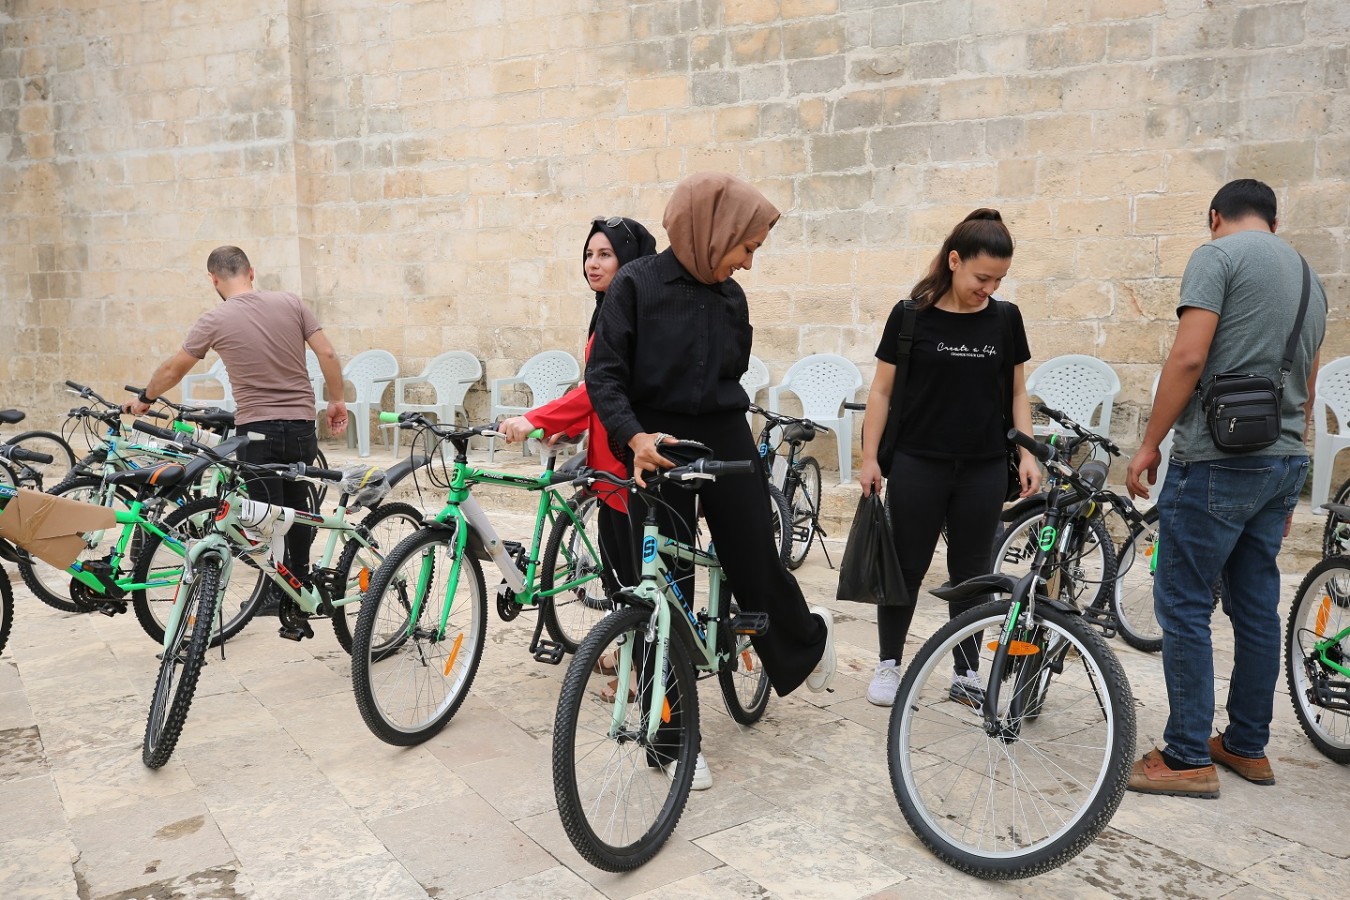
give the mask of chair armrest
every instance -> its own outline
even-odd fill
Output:
[[[493,379],[489,380],[490,394],[490,402],[494,405],[498,405],[502,386],[510,384],[514,384],[523,383],[523,380],[515,376]]]

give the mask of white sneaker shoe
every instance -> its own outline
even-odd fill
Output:
[[[820,660],[806,679],[806,686],[810,691],[819,693],[825,691],[829,686],[835,674],[837,666],[837,657],[833,635],[833,620],[831,612],[826,608],[819,606],[813,606],[809,611],[823,618],[827,631],[826,644],[825,649]]]
[[[697,755],[691,786],[691,790],[702,791],[710,789],[713,785],[713,777],[703,754],[700,751]],[[669,777],[673,779],[678,762],[673,762],[666,765],[664,769]]]
[[[867,689],[867,700],[874,705],[888,707],[893,705],[897,694],[901,678],[901,670],[895,660],[888,659],[880,662],[875,669],[874,675]]]

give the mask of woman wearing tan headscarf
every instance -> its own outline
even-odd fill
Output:
[[[748,366],[752,336],[745,293],[730,275],[749,268],[780,214],[754,186],[725,173],[700,173],[686,178],[676,188],[662,217],[671,245],[665,252],[631,262],[619,271],[610,285],[585,376],[594,405],[614,444],[638,474],[675,465],[659,453],[658,444],[683,439],[708,444],[717,460],[758,460],[758,453],[745,416],[749,401],[739,381]],[[824,691],[835,669],[831,615],[822,608],[808,608],[797,582],[783,566],[773,542],[766,481],[757,475],[721,478],[701,489],[702,507],[717,552],[742,610],[769,613],[768,633],[754,639],[755,648],[777,693],[788,694],[804,681],[811,690]],[[693,493],[664,485],[660,496],[678,515],[662,523],[662,531],[687,538],[696,519]],[[641,532],[640,512],[633,513],[636,532]]]

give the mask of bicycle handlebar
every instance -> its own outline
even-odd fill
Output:
[[[842,407],[846,410],[857,411],[865,411],[866,407],[866,403],[848,402],[844,402]]]
[[[13,461],[26,462],[35,462],[41,464],[51,464],[54,460],[53,455],[10,445],[0,445],[0,454]]]
[[[822,433],[833,433],[831,428],[821,425],[808,418],[794,417],[777,412],[771,411],[752,403],[748,408],[751,413],[759,414],[773,425],[778,426],[796,424],[806,425]]]
[[[1038,442],[1032,437],[1021,432],[1014,428],[1009,430],[1006,436],[1007,440],[1027,450],[1035,457],[1042,462],[1048,462],[1056,456],[1056,449],[1051,445]]]
[[[1118,445],[1107,438],[1085,428],[1060,411],[1049,407],[1043,403],[1039,403],[1036,410],[1061,425],[1073,431],[1080,439],[1085,440],[1100,446],[1113,456],[1122,455]]]

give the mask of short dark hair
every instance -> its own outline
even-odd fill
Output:
[[[218,277],[237,277],[245,274],[252,268],[245,253],[240,248],[233,246],[221,246],[212,251],[208,257],[207,264],[207,269],[209,273]]]
[[[1277,211],[1277,201],[1273,189],[1263,182],[1253,179],[1239,179],[1230,182],[1221,187],[1212,200],[1209,208],[1211,212],[1217,212],[1221,218],[1231,221],[1250,215],[1260,216],[1273,230],[1275,226]]]

